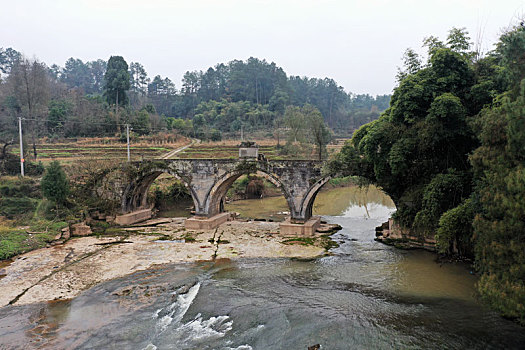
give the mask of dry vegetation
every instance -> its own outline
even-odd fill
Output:
[[[100,138],[89,138],[67,139],[54,140],[45,138],[40,140],[37,146],[38,160],[46,164],[54,160],[58,160],[65,165],[69,165],[81,160],[116,160],[121,161],[127,159],[127,152],[126,141],[122,142],[118,137],[102,137]],[[158,134],[154,136],[145,136],[137,138],[131,140],[130,145],[131,160],[136,160],[157,158],[171,150],[176,149],[190,143],[189,139],[180,135],[166,134]],[[12,151],[18,153],[18,148],[13,148]]]

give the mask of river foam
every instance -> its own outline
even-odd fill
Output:
[[[190,321],[184,323],[182,321],[198,294],[201,287],[200,281],[188,289],[186,293],[177,292],[173,293],[178,296],[175,301],[164,308],[158,309],[153,313],[152,318],[157,319],[155,326],[155,338],[167,338],[171,342],[189,348],[201,342],[207,342],[224,337],[226,333],[232,330],[233,322],[228,315],[213,316],[206,319],[199,313]],[[244,350],[248,350],[253,348],[248,345],[244,345],[231,349]],[[157,348],[152,341],[144,350],[154,350]]]

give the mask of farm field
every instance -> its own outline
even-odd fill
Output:
[[[193,158],[200,158],[207,159],[211,158],[234,159],[238,157],[238,152],[239,140],[224,140],[216,142],[197,143],[176,154],[172,158],[188,159]],[[259,153],[262,153],[269,160],[296,159],[317,159],[317,154],[314,148],[310,147],[299,147],[298,152],[292,153],[284,154],[278,146],[276,140],[272,139],[259,139],[255,141],[259,147]],[[335,139],[333,143],[326,146],[329,154],[339,152],[343,146],[346,139]],[[284,145],[281,142],[281,147]]]
[[[89,138],[67,139],[53,141],[46,139],[41,139],[37,145],[37,160],[45,164],[57,159],[64,165],[69,165],[76,162],[84,160],[108,160],[123,161],[127,159],[127,150],[126,143],[121,141],[116,137],[106,137],[102,138]],[[130,156],[132,161],[148,159],[158,158],[171,150],[179,148],[190,143],[192,141],[184,136],[170,137],[145,137],[130,141]],[[34,161],[31,145],[26,145],[25,148],[27,160]],[[13,147],[11,151],[15,154],[19,153],[19,147]]]
[[[171,137],[164,135],[149,136],[130,141],[130,155],[132,161],[160,158],[169,152],[187,145],[192,145],[169,158],[180,159],[200,158],[205,159],[213,158],[218,159],[234,159],[238,157],[239,140],[225,140],[214,142],[196,142],[186,137],[170,135]],[[127,152],[126,143],[115,137],[102,137],[100,138],[82,138],[57,140],[41,139],[37,145],[37,161],[47,164],[56,159],[66,166],[82,160],[112,160],[120,162],[127,160]],[[291,159],[317,159],[317,155],[313,147],[300,147],[294,152],[284,153],[277,145],[276,139],[260,139],[254,141],[259,145],[259,150],[268,160]],[[327,145],[328,154],[339,152],[346,139],[335,139],[331,144]],[[26,157],[29,161],[34,161],[31,144],[25,145]],[[11,152],[18,155],[19,147],[12,147]]]

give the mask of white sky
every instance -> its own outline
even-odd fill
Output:
[[[50,65],[54,63],[62,66],[70,56],[86,61],[102,58],[106,60],[112,55],[121,55],[129,62],[136,61],[144,65],[150,77],[157,75],[168,76],[180,89],[183,73],[188,70],[203,70],[218,63],[252,56],[272,62],[283,68],[287,74],[322,78],[331,77],[349,92],[377,94],[390,93],[395,83],[395,75],[405,48],[411,47],[422,52],[421,43],[424,37],[434,35],[444,40],[449,29],[454,26],[467,28],[473,39],[482,32],[484,49],[490,49],[502,30],[525,14],[525,0],[275,0],[2,0],[0,8],[0,47],[13,47],[29,57],[35,57]]]

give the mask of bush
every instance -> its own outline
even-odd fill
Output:
[[[441,217],[439,221],[439,225],[436,236],[437,247],[439,252],[445,254],[457,254],[471,258],[473,255],[472,242],[471,242],[473,230],[472,224],[474,217],[474,210],[471,199],[468,199],[456,207],[445,212]]]
[[[444,212],[458,205],[463,199],[465,194],[470,193],[468,182],[468,176],[454,169],[449,169],[447,173],[437,174],[424,189],[422,201],[421,209],[415,216],[413,228],[420,234],[429,235],[433,234],[438,227],[439,219]]]
[[[65,173],[60,165],[59,161],[53,161],[47,168],[43,178],[42,177],[41,186],[44,197],[52,201],[58,205],[64,205],[66,202],[67,196],[69,192],[69,184]]]
[[[42,162],[34,163],[36,162],[26,162],[25,165],[25,174],[31,176],[38,176],[43,174],[45,170],[45,168]]]

